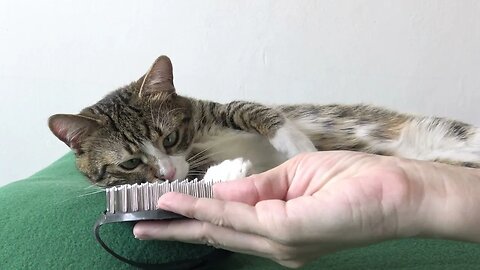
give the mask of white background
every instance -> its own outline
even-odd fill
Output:
[[[52,135],[47,126],[47,116],[56,113],[76,113],[82,108],[93,103],[110,91],[139,77],[159,54],[168,54],[174,62],[176,91],[189,96],[220,101],[244,99],[270,103],[295,103],[304,102],[327,103],[371,103],[406,112],[445,116],[480,125],[480,1],[472,0],[446,1],[423,0],[395,1],[375,0],[317,1],[108,1],[31,1],[1,0],[0,5],[0,56],[1,126],[0,185],[28,176],[67,153],[67,147]]]

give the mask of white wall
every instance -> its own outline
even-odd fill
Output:
[[[67,151],[67,147],[50,134],[46,122],[49,115],[56,113],[74,113],[97,100],[108,92],[140,76],[158,55],[167,53],[173,60],[178,91],[186,95],[222,101],[245,99],[271,103],[302,102],[328,103],[333,102],[351,103],[362,102],[372,103],[408,112],[446,116],[480,125],[480,1],[472,0],[450,1],[418,0],[386,1],[382,0],[308,1],[131,1],[120,4],[116,1],[29,1],[1,0],[0,5],[0,64],[1,120],[0,185],[30,175],[53,161]]]

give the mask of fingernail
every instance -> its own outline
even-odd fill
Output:
[[[144,240],[138,236],[135,232],[135,229],[133,233],[135,239],[140,240]]]
[[[145,231],[142,227],[141,228],[142,224],[136,224],[133,229],[133,234],[135,239],[142,240],[147,240],[148,237],[144,237],[146,236]]]

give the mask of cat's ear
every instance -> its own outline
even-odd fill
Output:
[[[138,95],[140,97],[147,94],[159,94],[161,93],[170,95],[175,93],[175,90],[173,82],[173,69],[172,64],[170,60],[167,56],[159,56],[152,65],[148,72],[139,80],[140,88]]]
[[[66,144],[73,150],[77,152],[80,150],[80,146],[83,140],[100,127],[100,121],[96,120],[96,119],[80,115],[61,114],[57,114],[50,117],[48,121],[49,127],[53,134]]]

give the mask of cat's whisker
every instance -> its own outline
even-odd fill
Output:
[[[201,163],[208,161],[210,161],[209,157],[207,156],[203,156],[196,159],[197,160],[191,161],[189,162],[190,166],[193,166],[198,164]]]
[[[187,162],[195,160],[194,159],[194,158],[204,153],[209,150],[218,145],[220,145],[220,143],[217,143],[211,146],[206,148],[192,156],[187,159]]]
[[[64,200],[58,201],[53,205],[61,205],[65,203],[76,199],[85,197],[97,194],[105,191],[105,188],[98,187],[101,189],[94,192],[87,193],[78,195],[74,194],[69,198],[68,198]]]
[[[204,156],[203,154],[208,151],[202,151],[202,153],[196,154],[195,155],[190,157],[185,160],[188,162],[194,162],[199,159],[203,158]]]
[[[198,176],[199,174],[204,175],[206,172],[206,170],[202,170],[202,171],[193,172],[189,172],[187,175],[187,179],[189,176]]]
[[[194,169],[202,169],[203,166],[208,164],[208,162],[206,162],[204,163],[192,166],[191,168]]]
[[[203,155],[197,159],[195,160],[189,161],[190,164],[195,164],[199,162],[202,162],[209,159],[211,157],[218,155],[218,154],[226,152],[226,150],[219,150],[221,151],[211,152],[205,155]]]
[[[206,164],[206,161],[203,162],[205,163],[198,162],[200,163],[191,164],[190,162],[189,167],[189,169],[192,170],[198,169],[200,170],[204,169],[202,168],[203,167],[201,166]]]
[[[89,196],[103,192],[105,191],[102,189],[100,190],[99,190],[92,192],[84,194],[83,194],[76,196],[77,198],[86,197],[84,196]]]
[[[195,158],[199,156],[200,154],[203,157],[208,157],[212,156],[212,153],[210,153],[207,155],[203,155],[202,154],[215,147],[222,144],[224,142],[218,142],[218,143],[211,145],[211,146],[204,149],[192,156],[187,159],[187,162],[195,162]],[[219,153],[227,151],[225,150],[221,150],[223,151],[218,151],[215,153],[213,154],[217,154]]]
[[[190,168],[193,169],[197,168],[206,164],[213,163],[213,162],[209,157],[205,157],[205,158],[200,159],[194,162],[191,162],[190,164]]]
[[[211,161],[209,160],[205,160],[207,161],[197,163],[192,165],[191,164],[191,169],[197,169],[201,167],[202,166],[209,164],[211,164]]]
[[[205,170],[202,170],[198,171],[188,171],[190,172],[186,175],[194,174],[203,173],[207,172]]]
[[[202,170],[190,170],[189,173],[203,173],[206,171]]]
[[[206,159],[207,158],[208,158],[207,156],[203,155],[199,156],[198,156],[194,159],[187,159],[187,161],[189,164],[193,164],[199,161],[202,161]]]
[[[99,185],[93,184],[91,185],[90,185],[84,188],[84,189],[99,188],[101,189],[101,187],[97,186]]]

